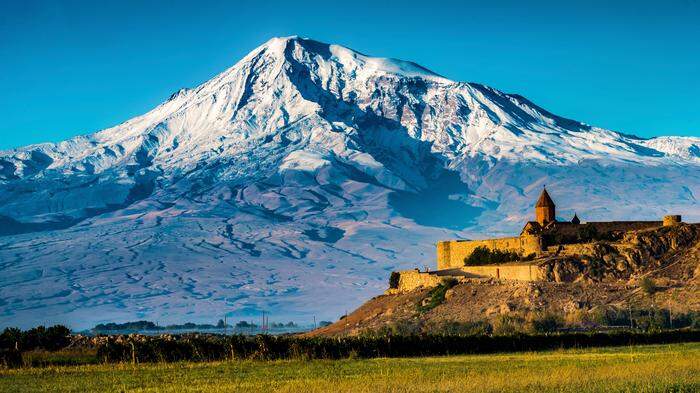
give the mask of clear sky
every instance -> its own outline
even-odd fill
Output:
[[[261,0],[255,1],[127,1],[0,1],[0,149],[62,139],[107,128],[151,109],[181,87],[194,87],[228,67],[272,36],[300,35],[326,42],[341,44],[370,55],[411,60],[453,80],[483,83],[507,92],[519,93],[556,114],[599,126],[646,137],[658,135],[700,135],[700,1],[692,0],[644,2],[604,1],[569,2],[515,1],[408,1],[392,2],[355,0],[350,2]]]

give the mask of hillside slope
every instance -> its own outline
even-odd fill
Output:
[[[609,253],[598,255],[597,263],[591,263],[591,259],[583,256],[576,261],[570,258],[553,262],[563,264],[570,274],[567,282],[548,281],[528,282],[475,278],[465,278],[446,292],[443,302],[430,310],[419,309],[431,296],[431,288],[421,288],[407,292],[381,295],[370,300],[346,317],[329,326],[314,331],[309,335],[346,335],[397,327],[410,331],[429,331],[447,323],[472,323],[486,321],[493,322],[501,316],[514,316],[526,319],[536,314],[551,313],[563,316],[565,321],[575,325],[605,310],[654,309],[666,309],[677,315],[692,312],[700,312],[700,224],[628,233],[618,247],[626,249],[627,255],[639,257],[638,264],[621,266],[615,260],[603,257]],[[651,294],[643,289],[641,283],[644,278],[650,278],[656,287]],[[598,249],[604,249],[605,242],[601,242]]]

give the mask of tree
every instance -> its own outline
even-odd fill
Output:
[[[392,272],[390,276],[389,283],[389,288],[396,289],[398,289],[399,285],[400,277],[400,273],[396,272]]]

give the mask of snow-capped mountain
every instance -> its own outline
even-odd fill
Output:
[[[382,291],[390,271],[433,264],[436,239],[514,233],[531,215],[531,205],[545,182],[565,219],[576,211],[583,220],[622,219],[658,219],[662,214],[679,213],[688,221],[700,221],[700,138],[684,137],[637,138],[559,117],[521,97],[478,84],[452,81],[408,61],[370,57],[344,47],[295,37],[268,40],[232,67],[194,89],[182,89],[152,111],[110,129],[54,144],[33,145],[0,153],[0,325],[29,325],[59,321],[83,328],[96,322],[144,318],[166,322],[210,320],[224,316],[256,316],[262,309],[281,319],[332,318]]]

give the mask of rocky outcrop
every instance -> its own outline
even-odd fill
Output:
[[[658,258],[671,251],[693,246],[699,241],[700,225],[696,224],[681,224],[677,225],[664,227],[655,230],[631,232],[627,233],[623,239],[623,243],[631,245],[642,251],[651,257]]]
[[[541,263],[540,267],[548,281],[563,282],[588,281],[599,281],[609,279],[628,279],[633,276],[643,274],[667,266],[675,261],[675,254],[680,251],[700,247],[700,224],[681,224],[652,230],[634,231],[626,233],[620,242],[598,242],[567,247],[560,254]]]

